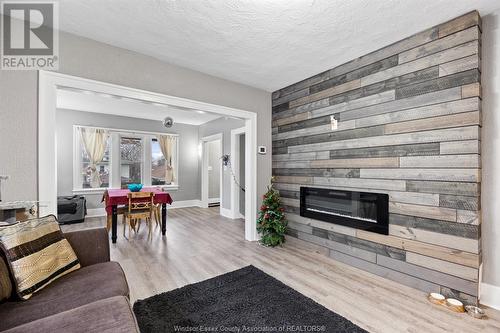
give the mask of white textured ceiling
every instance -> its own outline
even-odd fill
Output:
[[[191,109],[180,108],[168,105],[136,100],[123,97],[64,88],[57,89],[57,108],[97,113],[161,121],[168,116],[172,117],[175,123],[180,123],[192,125],[200,125],[210,121],[222,117],[219,115]]]
[[[500,0],[273,0],[119,0],[60,0],[60,26],[62,30],[110,44],[153,56],[164,61],[230,80],[266,90],[273,91],[343,63],[469,11],[476,8],[483,16],[500,7]]]

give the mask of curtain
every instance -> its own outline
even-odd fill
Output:
[[[90,182],[92,188],[97,188],[101,187],[101,181],[99,173],[97,169],[97,164],[103,160],[106,148],[108,134],[105,130],[101,129],[91,128],[87,128],[79,127],[82,142],[85,150],[89,158],[90,162],[89,168],[91,173]]]
[[[177,141],[177,137],[168,135],[159,135],[157,138],[163,155],[166,160],[166,169],[165,180],[167,184],[171,183],[175,180],[174,177],[173,160],[172,162],[173,156],[173,152]]]

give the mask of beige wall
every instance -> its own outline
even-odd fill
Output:
[[[264,91],[165,63],[154,58],[70,34],[60,33],[60,68],[59,72],[87,78],[215,104],[247,110],[257,113],[258,145],[271,146],[271,102],[270,93]],[[0,173],[12,176],[4,188],[4,200],[35,199],[37,195],[37,72],[0,71]],[[258,196],[264,192],[271,175],[271,154],[263,156],[257,155],[258,178],[257,182]]]

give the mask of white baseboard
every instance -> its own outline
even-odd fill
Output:
[[[225,209],[227,208],[220,207],[220,214],[221,216],[233,219],[234,218],[232,214],[232,211],[229,209]]]
[[[497,286],[485,283],[481,283],[480,288],[480,303],[487,306],[500,310],[500,286]]]
[[[105,208],[96,208],[92,209],[87,209],[87,213],[86,217],[90,218],[91,217],[101,217],[106,216],[106,213]]]
[[[245,219],[245,217],[241,214],[238,212],[234,212],[233,210],[220,207],[220,214],[225,217],[232,219]]]
[[[209,204],[215,203],[219,203],[221,202],[220,198],[209,198],[208,201]]]
[[[194,199],[196,200],[192,200],[174,201],[170,207],[169,205],[167,209],[181,208],[190,207],[201,207],[202,205],[201,200],[198,200]]]

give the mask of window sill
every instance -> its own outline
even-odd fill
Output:
[[[84,189],[75,189],[71,192],[75,195],[82,194],[80,195],[89,194],[104,194],[104,192],[108,189],[106,188],[88,188]],[[171,185],[145,185],[145,187],[150,187],[174,191],[179,189],[179,185],[175,184]]]
[[[104,194],[104,192],[108,189],[106,188],[87,188],[83,189],[74,189],[73,188],[72,193],[76,195],[79,194]]]

